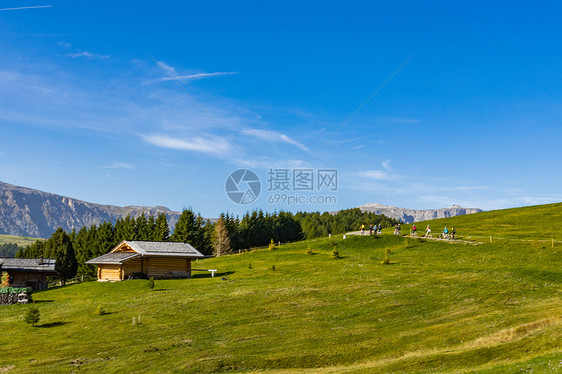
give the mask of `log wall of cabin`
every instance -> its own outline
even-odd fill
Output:
[[[191,276],[191,259],[162,257],[144,257],[142,265],[144,273],[149,277],[159,278],[170,277],[187,277]]]
[[[13,271],[7,273],[13,277],[13,283],[9,285],[12,287],[24,287],[29,286],[35,289],[39,287],[39,285],[46,282],[46,277],[44,273],[40,272],[27,272]]]
[[[123,269],[121,265],[109,264],[105,264],[103,265],[98,265],[98,279],[101,280],[118,281],[123,280]]]
[[[131,276],[135,273],[139,273],[143,272],[143,260],[140,258],[136,258],[131,260],[124,263],[123,266],[123,274],[125,279],[130,276]]]

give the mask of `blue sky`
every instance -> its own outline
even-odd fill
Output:
[[[210,218],[226,210],[239,214],[251,209],[329,211],[374,202],[417,209],[439,208],[455,204],[488,210],[561,201],[562,79],[562,7],[555,2],[402,2],[202,2],[0,1],[0,180],[94,202],[121,205],[162,205],[178,211],[187,206]],[[338,169],[338,191],[267,191],[268,169]],[[263,185],[259,199],[248,205],[235,205],[223,191],[229,172],[244,167],[257,172]],[[335,204],[270,204],[267,197],[279,192],[306,197],[335,197]],[[43,8],[11,9],[36,6]]]

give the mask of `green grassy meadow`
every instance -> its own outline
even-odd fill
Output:
[[[552,205],[482,213],[430,222],[436,235],[441,226],[455,225],[460,236],[475,243],[422,240],[391,235],[391,229],[377,237],[355,236],[334,239],[342,259],[331,258],[332,245],[327,238],[284,245],[273,251],[263,250],[197,261],[192,267],[219,269],[217,276],[197,272],[189,280],[157,280],[155,289],[150,291],[146,279],[113,283],[89,282],[38,292],[33,295],[42,314],[38,327],[27,326],[22,320],[27,305],[1,306],[0,372],[18,373],[77,372],[215,373],[220,372],[266,373],[553,373],[562,372],[562,245],[526,239],[543,238],[550,240],[562,222],[561,204]],[[489,230],[505,239],[488,242]],[[391,265],[381,265],[388,249]],[[99,305],[108,313],[95,315]],[[420,231],[426,223],[417,223]]]
[[[3,244],[9,244],[14,243],[18,245],[19,246],[25,246],[31,244],[35,241],[39,239],[35,238],[32,238],[15,236],[9,235],[0,235],[0,245]]]

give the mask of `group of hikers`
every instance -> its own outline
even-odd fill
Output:
[[[454,225],[450,231],[445,227],[442,231],[439,237],[441,239],[455,239],[456,231],[456,227],[455,229]],[[375,225],[371,224],[369,226],[369,235],[375,234],[382,234],[382,226],[379,224]],[[397,223],[395,226],[394,232],[393,234],[397,235],[401,235],[401,224]],[[430,238],[432,237],[430,225],[427,226],[424,236]],[[417,228],[414,222],[410,234],[412,236],[417,236]],[[364,235],[366,224],[362,224],[360,228],[361,232],[361,235]]]
[[[370,224],[369,227],[369,235],[375,234],[381,234],[382,232],[382,226],[379,224],[373,225],[375,224]],[[365,227],[366,227],[365,224],[362,224],[360,228],[361,232],[361,235],[364,235]]]
[[[441,232],[441,233],[439,237],[441,239],[455,239],[456,232],[456,228],[453,226],[451,230],[449,231],[446,226]],[[432,237],[430,225],[427,225],[426,231],[425,232],[424,237]],[[417,228],[415,224],[416,223],[414,223],[411,230],[411,236],[417,236]]]

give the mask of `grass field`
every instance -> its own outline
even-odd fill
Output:
[[[36,238],[32,238],[15,236],[7,235],[0,235],[0,245],[3,244],[7,244],[14,243],[18,245],[19,246],[25,246],[31,244],[38,239]]]
[[[31,327],[21,321],[28,305],[1,306],[0,323],[3,343],[0,347],[0,372],[18,373],[71,372],[149,372],[205,373],[228,372],[266,373],[550,373],[562,372],[562,244],[527,240],[527,234],[548,239],[557,232],[546,223],[561,224],[560,204],[522,209],[492,212],[431,222],[434,232],[442,226],[454,224],[463,238],[489,237],[491,229],[499,237],[519,240],[483,240],[484,244],[468,244],[412,239],[386,234],[378,237],[360,236],[334,239],[342,259],[331,258],[332,245],[326,238],[284,245],[273,251],[263,250],[199,261],[194,268],[219,268],[218,277],[198,273],[190,280],[157,280],[155,289],[151,292],[143,280],[108,283],[89,282],[35,293],[34,297],[41,312],[39,327]],[[380,264],[389,249],[391,265]],[[96,315],[95,310],[101,305],[108,314]],[[307,256],[308,247],[315,253]]]

